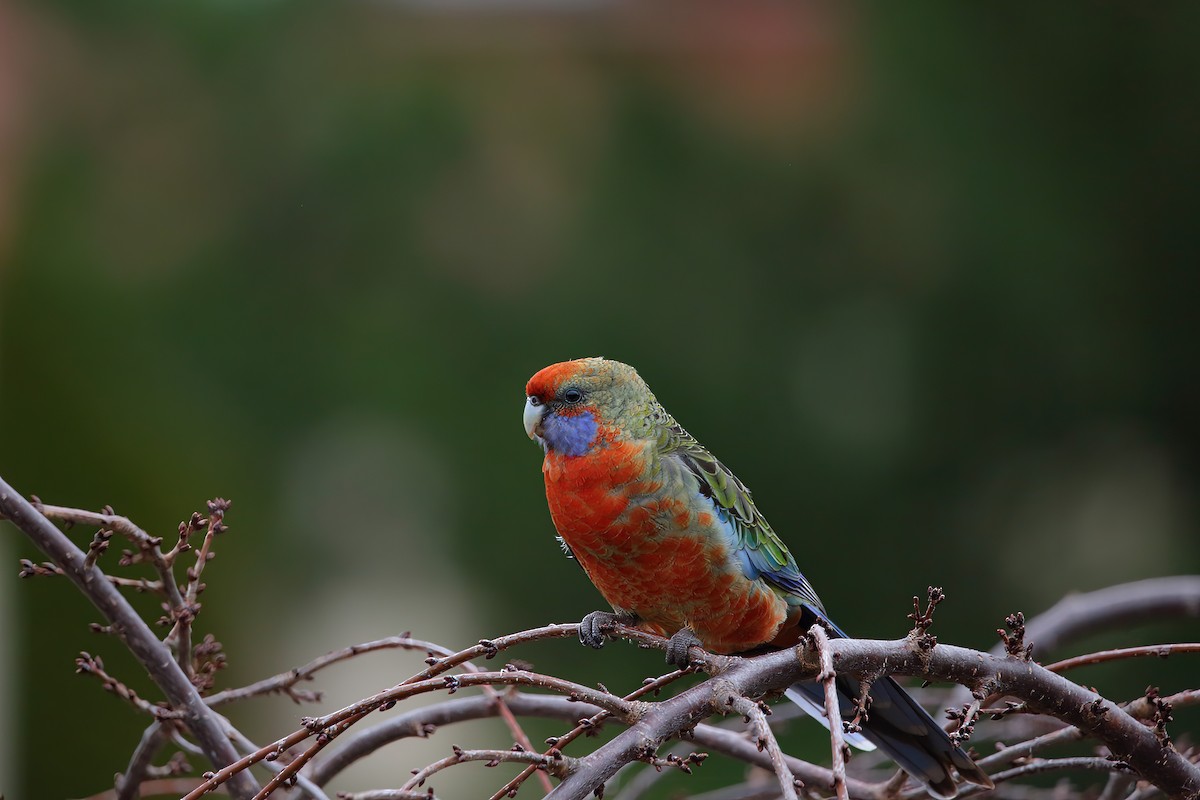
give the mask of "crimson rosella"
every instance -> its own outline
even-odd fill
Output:
[[[670,637],[667,659],[676,665],[687,665],[689,647],[698,645],[714,653],[733,654],[793,646],[816,621],[822,621],[832,637],[845,636],[832,622],[793,557],[754,504],[749,489],[671,417],[632,367],[612,360],[587,358],[552,365],[536,373],[527,383],[524,422],[527,433],[544,448],[543,474],[550,511],[561,540],[615,611],[589,613],[580,624],[580,641],[595,648],[604,646],[603,627],[617,621]],[[958,793],[951,767],[966,780],[990,788],[992,781],[891,677],[874,682],[868,722],[855,743],[868,748],[877,745],[937,797],[949,798]],[[816,683],[791,686],[788,696],[823,721],[823,695]],[[841,677],[838,684],[842,714],[849,712],[858,684]]]

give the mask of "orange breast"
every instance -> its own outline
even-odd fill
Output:
[[[617,610],[637,613],[646,629],[668,636],[686,625],[692,629],[709,650],[728,653],[747,650],[774,639],[787,614],[787,604],[762,582],[747,580],[734,559],[712,515],[696,507],[697,498],[671,496],[658,481],[643,479],[646,443],[616,442],[589,455],[568,459],[553,453],[547,454],[544,472],[549,506],[556,528],[603,596]]]

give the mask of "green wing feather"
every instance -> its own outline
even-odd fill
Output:
[[[653,422],[658,431],[657,451],[662,459],[674,458],[694,477],[697,490],[712,502],[721,518],[731,525],[744,565],[754,574],[749,577],[761,577],[784,592],[795,596],[802,602],[822,614],[824,609],[815,591],[800,572],[794,558],[755,505],[749,490],[737,477],[673,419],[662,407],[658,405],[653,416]]]

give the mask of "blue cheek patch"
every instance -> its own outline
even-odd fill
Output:
[[[579,456],[588,452],[597,437],[597,424],[594,416],[590,411],[578,415],[566,417],[555,414],[547,415],[543,423],[543,433],[551,448],[567,456]]]

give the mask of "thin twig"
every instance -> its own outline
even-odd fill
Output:
[[[342,792],[337,795],[338,800],[437,800],[437,796],[429,792],[402,791],[395,789],[383,789],[381,790],[372,790],[361,792]]]
[[[276,789],[284,785],[289,785],[297,780],[299,771],[318,753],[335,738],[368,714],[370,710],[363,710],[318,733],[315,742],[274,775],[253,800],[263,800],[267,797]]]
[[[415,695],[440,690],[456,691],[461,688],[488,685],[534,686],[546,689],[599,706],[621,719],[630,719],[638,715],[639,709],[629,702],[610,694],[556,677],[519,669],[510,669],[493,672],[470,673],[459,676],[445,676],[441,679],[431,678],[411,683],[406,682],[321,717],[303,719],[305,726],[313,733],[325,730],[362,712],[369,712],[393,701],[399,701]]]
[[[631,778],[622,781],[619,792],[616,796],[617,800],[639,800],[650,792],[658,782],[670,773],[661,769],[640,769]],[[686,755],[692,743],[688,742],[680,742],[670,748],[669,755],[680,758]],[[778,788],[771,782],[769,786],[772,798],[778,798]]]
[[[298,771],[334,738],[377,708],[388,706],[414,695],[445,689],[452,693],[464,687],[494,684],[539,686],[600,706],[622,719],[629,720],[637,713],[634,707],[614,696],[577,684],[550,676],[514,669],[508,669],[498,672],[471,673],[461,676],[446,676],[440,681],[433,678],[410,683],[406,682],[333,713],[319,718],[307,718],[303,720],[309,731],[318,734],[317,741],[292,761],[282,772],[275,776],[255,799],[265,798],[285,780]]]
[[[123,536],[136,546],[140,553],[146,554],[159,576],[162,586],[172,607],[181,607],[183,603],[182,596],[175,582],[171,566],[165,559],[160,547],[162,538],[151,536],[126,517],[114,514],[94,512],[78,509],[40,503],[32,504],[38,511],[48,518],[71,523],[106,527]]]
[[[319,785],[303,775],[297,774],[295,778],[296,783],[301,792],[301,797],[306,795],[316,800],[328,800],[327,796]],[[255,752],[260,748],[238,730],[226,718],[227,729],[230,737],[243,752]],[[280,773],[285,766],[270,760],[260,762],[273,772]]]
[[[1153,656],[1165,659],[1173,654],[1200,652],[1200,643],[1175,643],[1114,649],[1069,658],[1047,665],[1046,669],[1052,672],[1061,673],[1078,667],[1110,661],[1138,657]]]
[[[829,724],[835,794],[841,800],[849,800],[846,782],[846,765],[845,761],[846,749],[842,731],[842,722],[836,686],[836,673],[834,669],[829,639],[823,627],[819,624],[814,624],[808,632],[815,644],[821,667],[818,677],[824,688],[826,714]]]
[[[100,681],[104,689],[129,703],[133,707],[150,715],[159,720],[181,718],[181,713],[152,703],[139,696],[135,691],[119,680],[107,673],[101,658],[84,651],[75,659],[76,673],[95,676]]]
[[[1130,767],[1122,762],[1100,757],[1065,757],[1049,759],[1035,759],[1025,764],[990,776],[996,784],[1029,775],[1054,771],[1075,770],[1110,772],[1128,772]]]
[[[1111,629],[1120,625],[1151,620],[1160,621],[1177,617],[1200,617],[1200,575],[1182,575],[1149,579],[1068,596],[1026,623],[1026,635],[1036,642],[1040,652],[1047,653],[1068,641],[1093,633]],[[994,654],[1001,648],[993,648]]]
[[[343,746],[324,759],[314,761],[310,776],[317,784],[326,785],[343,770],[387,744],[402,738],[427,736],[433,727],[495,715],[495,711],[485,697],[475,696],[447,700],[405,712],[377,725],[348,736]],[[594,706],[556,696],[517,691],[506,694],[508,706],[518,715],[578,720],[580,713],[591,715],[592,722],[605,712]],[[772,769],[770,758],[745,739],[741,733],[724,727],[700,723],[691,731],[691,738],[696,744],[765,769]],[[811,786],[832,786],[832,775],[828,769],[786,756],[789,769]],[[849,778],[852,797],[870,797],[866,784]],[[568,743],[568,736],[551,739],[560,748]],[[595,729],[578,725],[573,733]],[[507,792],[507,788],[493,796],[503,798]],[[652,689],[650,683],[638,691]],[[685,674],[680,671],[670,675],[677,676]],[[629,694],[626,699],[637,699]]]
[[[751,723],[756,735],[756,745],[760,751],[765,750],[769,756],[784,800],[798,800],[796,792],[796,779],[787,764],[778,742],[766,719],[766,713],[761,705],[745,697],[734,697],[731,705],[733,710],[743,715],[747,722]],[[842,791],[845,787],[843,775]],[[840,718],[837,725],[840,729]]]
[[[1116,627],[1151,621],[1158,622],[1179,617],[1200,618],[1200,575],[1179,575],[1142,580],[1064,597],[1052,607],[1025,622],[1025,636],[1036,644],[1040,653],[1047,654],[1069,642]],[[956,686],[947,700],[947,705],[960,705],[967,702],[968,689]],[[991,648],[990,653],[995,656],[1005,651],[1002,643]]]
[[[188,579],[183,605],[174,616],[175,623],[167,639],[176,642],[177,651],[181,654],[186,654],[185,672],[193,676],[192,632],[192,624],[199,610],[198,595],[203,586],[200,579],[208,561],[212,557],[211,550],[212,541],[217,534],[226,530],[224,515],[230,504],[228,500],[219,497],[206,502],[209,513],[206,532],[201,547],[197,552],[195,565],[186,570]]]
[[[996,752],[977,760],[977,764],[989,774],[998,767],[1006,766],[1020,760],[1032,758],[1038,753],[1050,747],[1083,740],[1087,735],[1081,730],[1074,727],[1065,727],[1022,742],[1011,744]],[[1136,719],[1148,719],[1152,716],[1154,709],[1144,696],[1121,706],[1125,712]],[[1181,692],[1163,699],[1177,708],[1196,705],[1200,705],[1200,689]]]
[[[947,709],[947,718],[958,721],[958,726],[948,734],[951,741],[958,745],[962,745],[970,738],[974,731],[974,726],[981,712],[981,700],[977,697],[970,703],[965,705],[960,709]]]
[[[591,717],[584,719],[570,731],[563,735],[546,741],[552,747],[560,750],[584,733],[595,731],[612,713],[606,710],[602,710]],[[623,701],[634,701],[648,694],[656,693],[667,685],[688,674],[689,670],[677,670],[654,679],[646,679],[641,687],[626,695]],[[532,773],[531,768],[527,768],[491,796],[490,800],[500,800],[505,797],[514,795],[517,789]]]
[[[208,696],[205,700],[208,705],[215,706],[273,693],[283,693],[298,703],[320,701],[320,693],[299,693],[291,690],[297,683],[311,679],[316,672],[329,666],[356,656],[380,650],[400,648],[427,651],[429,643],[413,639],[407,635],[384,638],[332,651],[316,658],[304,665],[242,687],[226,689]]]
[[[551,756],[522,750],[465,750],[453,745],[453,754],[416,771],[411,778],[400,787],[401,791],[413,791],[422,786],[429,777],[446,768],[471,761],[487,761],[486,766],[493,767],[506,762],[529,764],[538,770],[545,770],[551,774],[560,777],[570,771],[572,761],[556,750]]]
[[[348,767],[387,744],[406,738],[415,737],[426,738],[438,727],[462,721],[485,718],[497,715],[498,710],[491,698],[475,695],[449,699],[397,714],[376,725],[369,727],[359,726],[355,733],[344,736],[342,746],[321,759],[314,759],[309,770],[309,777],[319,785],[325,785]],[[531,716],[572,719],[577,718],[579,714],[600,711],[593,706],[572,702],[564,698],[552,695],[536,695],[517,691],[507,694],[507,706],[521,716]]]
[[[162,581],[153,581],[143,578],[131,578],[106,574],[104,578],[115,586],[133,589],[138,592],[164,593]],[[64,570],[51,562],[37,564],[27,559],[20,559],[21,569],[17,575],[22,578],[52,576],[65,576]],[[90,565],[85,563],[85,568],[90,569]]]
[[[708,750],[718,752],[735,759],[769,770],[774,769],[770,757],[760,750],[742,734],[722,727],[702,723],[696,726],[691,737],[694,742]],[[789,756],[784,757],[791,772],[811,789],[827,790],[833,788],[833,775],[830,769]],[[847,788],[852,798],[880,798],[875,785],[853,778],[847,777]]]
[[[116,775],[115,788],[118,800],[136,800],[139,788],[149,766],[168,738],[168,730],[163,721],[155,719],[145,730],[131,757],[124,773]]]

